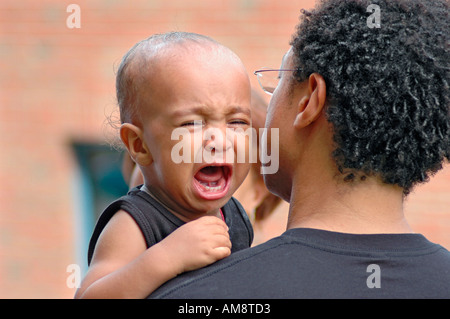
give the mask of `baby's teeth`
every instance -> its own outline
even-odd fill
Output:
[[[223,186],[219,186],[213,187],[219,183],[215,182],[205,183],[201,182],[202,185],[209,191],[219,191],[223,189]]]

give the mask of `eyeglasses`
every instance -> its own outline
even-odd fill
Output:
[[[272,95],[278,85],[279,81],[281,77],[281,72],[286,71],[296,71],[296,69],[274,69],[264,68],[254,72],[254,73],[257,77],[259,85],[260,85],[264,92],[265,92],[270,95]],[[276,73],[273,72],[278,72]]]

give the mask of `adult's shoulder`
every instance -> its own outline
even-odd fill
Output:
[[[238,296],[235,293],[240,290],[245,295],[247,294],[249,285],[253,285],[254,280],[258,273],[264,272],[267,265],[272,260],[277,259],[274,253],[280,245],[286,243],[282,237],[277,237],[263,244],[250,248],[245,249],[232,254],[228,257],[204,268],[183,274],[173,279],[162,286],[148,297],[151,299],[173,299],[190,298],[209,299],[248,298],[252,296]],[[259,262],[262,260],[266,262]]]

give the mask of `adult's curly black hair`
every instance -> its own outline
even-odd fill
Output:
[[[450,157],[449,78],[449,9],[447,1],[389,0],[328,0],[322,2],[312,11],[303,11],[297,30],[291,42],[294,53],[294,62],[298,69],[293,76],[299,81],[304,81],[313,71],[321,74],[326,81],[329,104],[327,108],[328,119],[333,125],[336,148],[333,154],[339,169],[347,180],[378,174],[385,183],[399,185],[406,196],[415,184],[426,181],[441,168],[444,161]],[[379,7],[380,27],[373,27],[375,12],[371,3]]]

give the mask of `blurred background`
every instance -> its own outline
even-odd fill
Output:
[[[115,133],[105,119],[118,114],[115,96],[115,73],[121,58],[132,45],[152,34],[176,30],[202,33],[212,37],[229,47],[241,57],[248,70],[253,85],[258,85],[252,71],[262,67],[278,67],[296,26],[301,8],[310,8],[315,4],[313,0],[100,0],[79,1],[45,0],[0,0],[0,273],[0,298],[72,298],[76,290],[71,285],[72,265],[78,265],[83,275],[86,269],[86,247],[98,215],[112,199],[126,193],[127,189],[120,171],[123,153],[107,144]],[[450,250],[450,167],[448,165],[427,184],[417,188],[406,201],[406,213],[414,229]],[[69,4],[76,4],[80,10],[77,18],[77,8]]]

